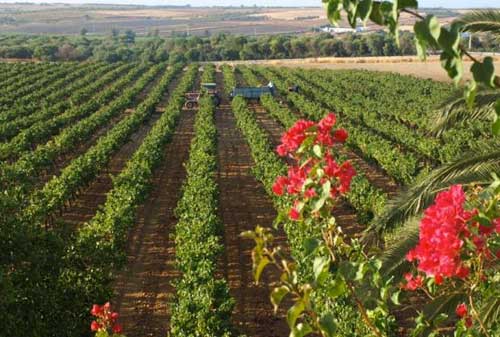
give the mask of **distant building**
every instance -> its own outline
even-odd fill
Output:
[[[320,27],[320,31],[321,31],[332,34],[336,34],[355,33],[359,33],[365,31],[365,27],[359,26],[354,29],[355,28],[345,27],[337,27],[329,26],[330,25],[326,26]]]

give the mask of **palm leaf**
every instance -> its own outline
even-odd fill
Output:
[[[406,260],[406,254],[417,245],[419,238],[419,229],[417,217],[415,217],[408,220],[404,225],[399,228],[391,235],[391,239],[387,242],[383,253],[381,257],[382,263],[382,267],[381,272],[387,276],[394,276],[396,280],[400,279],[404,273],[408,271],[411,265]]]
[[[449,314],[447,315],[452,316],[458,304],[465,301],[467,297],[464,292],[456,292],[444,295],[436,298],[431,302],[427,304],[424,308],[425,317],[430,320],[435,319],[439,314],[444,313]]]
[[[488,32],[496,35],[500,35],[500,10],[488,9],[483,10],[478,10],[465,14],[456,20],[454,21],[463,25],[465,31],[472,32]]]
[[[433,171],[430,174],[408,190],[389,203],[382,215],[377,218],[368,230],[380,233],[384,230],[396,228],[398,224],[405,222],[410,218],[417,215],[433,202],[434,198],[437,193],[446,189],[455,184],[466,184],[487,185],[491,183],[491,174],[494,172],[500,172],[500,151],[497,147],[492,149],[484,149],[486,154],[465,156],[459,161],[445,165]]]
[[[500,297],[491,297],[486,299],[486,300],[481,307],[480,311],[480,315],[487,327],[492,327],[495,323],[499,321],[500,317]]]
[[[434,126],[431,131],[432,135],[440,136],[445,131],[451,128],[458,123],[468,120],[492,120],[495,114],[494,107],[496,101],[500,99],[500,90],[483,89],[477,93],[475,103],[472,109],[468,108],[463,94],[456,94],[448,99],[440,108],[433,123]]]

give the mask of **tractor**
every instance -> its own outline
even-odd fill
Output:
[[[198,92],[190,92],[185,94],[185,101],[184,108],[189,110],[193,109],[197,109],[199,105],[199,100],[204,92],[211,97],[213,101],[215,106],[219,106],[221,102],[221,99],[215,83],[202,83],[201,85],[202,91]]]

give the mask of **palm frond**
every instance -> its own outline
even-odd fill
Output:
[[[474,107],[471,109],[468,108],[463,94],[456,94],[448,99],[439,109],[436,115],[431,132],[434,135],[438,136],[458,123],[467,120],[492,120],[495,114],[494,107],[496,101],[500,99],[500,91],[489,89],[482,89],[477,94],[475,101]]]
[[[414,217],[409,220],[392,234],[390,240],[386,244],[383,254],[381,255],[382,265],[381,272],[387,276],[394,276],[396,280],[400,279],[404,273],[408,271],[411,265],[406,260],[406,254],[417,245],[419,238],[419,226],[418,219]]]
[[[486,299],[480,309],[480,315],[487,327],[491,327],[500,320],[500,297],[491,297]]]
[[[456,20],[454,21],[464,25],[464,30],[470,32],[487,32],[492,33],[496,35],[500,35],[500,10],[490,9],[483,10],[478,10],[465,14]]]
[[[445,165],[433,171],[426,177],[409,189],[390,202],[382,215],[377,218],[369,228],[368,231],[374,231],[380,233],[384,230],[396,228],[398,224],[405,222],[410,218],[417,215],[433,202],[434,198],[437,193],[446,189],[450,186],[456,184],[466,184],[487,185],[491,183],[491,172],[500,172],[500,151],[497,147],[492,149],[487,149],[484,154],[468,156],[464,155],[463,159],[456,162]]]

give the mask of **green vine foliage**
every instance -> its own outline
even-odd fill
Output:
[[[399,19],[402,12],[407,13],[417,18],[414,28],[417,51],[421,59],[425,59],[429,48],[440,52],[440,58],[442,66],[446,71],[448,75],[457,85],[462,81],[464,73],[464,66],[463,59],[467,58],[473,61],[470,71],[474,77],[465,85],[464,96],[469,107],[473,106],[479,86],[495,89],[500,89],[500,77],[496,76],[493,58],[488,56],[481,60],[477,59],[471,55],[467,51],[460,43],[461,35],[465,29],[465,25],[459,21],[455,21],[448,27],[441,25],[438,19],[433,15],[422,16],[417,11],[419,4],[417,0],[400,0],[384,1],[362,0],[324,0],[328,17],[332,23],[337,24],[345,11],[350,25],[355,28],[359,20],[365,23],[369,21],[379,25],[387,27],[398,43]],[[500,100],[495,107],[496,113],[493,117],[492,130],[493,134],[500,135]]]

